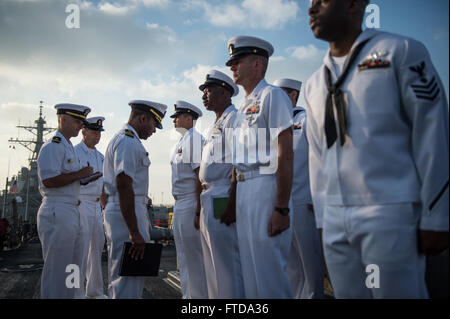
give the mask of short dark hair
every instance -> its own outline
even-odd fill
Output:
[[[262,64],[262,68],[261,72],[263,77],[265,77],[266,72],[268,67],[268,58],[266,58],[266,57],[254,54],[251,54],[250,56],[253,62],[254,61],[257,59],[260,59]]]

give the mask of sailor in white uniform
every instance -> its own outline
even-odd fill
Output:
[[[227,75],[217,70],[210,70],[206,76],[206,80],[199,88],[203,93],[203,103],[207,110],[215,112],[216,116],[215,122],[209,131],[204,143],[199,175],[200,182],[202,183],[200,224],[202,247],[208,290],[208,298],[213,299],[240,299],[245,297],[240,261],[236,229],[236,224],[228,225],[221,223],[221,210],[223,206],[223,201],[228,199],[231,185],[232,165],[231,161],[227,161],[230,157],[225,140],[225,130],[232,129],[236,117],[237,111],[231,101],[231,97],[238,95],[239,89]]]
[[[173,218],[173,231],[176,248],[178,268],[180,272],[180,281],[183,299],[204,299],[208,296],[199,227],[200,205],[199,198],[201,187],[198,177],[204,139],[202,135],[194,129],[196,120],[203,114],[199,108],[185,101],[176,101],[175,106],[175,113],[170,117],[174,119],[174,125],[176,130],[183,135],[175,148],[171,158],[172,178],[172,194],[175,199]]]
[[[306,134],[307,116],[305,111],[302,107],[296,106],[299,98],[302,82],[292,79],[279,79],[274,82],[274,85],[281,87],[288,95],[292,103],[294,120],[293,135],[294,163],[294,174],[291,195],[293,203],[293,212],[291,221],[293,226],[293,237],[289,262],[287,268],[287,274],[289,278],[294,299],[319,299],[323,298],[324,286],[324,278],[322,256],[322,251],[319,232],[316,226],[315,217],[310,191],[309,179],[308,156],[308,142]]]
[[[132,242],[131,257],[135,259],[144,258],[145,244],[150,241],[149,230],[150,226],[147,208],[149,179],[149,169],[150,161],[147,152],[140,139],[146,140],[155,132],[157,128],[162,129],[161,121],[165,114],[167,106],[163,104],[142,100],[135,100],[128,103],[132,109],[128,123],[113,137],[107,148],[103,167],[105,191],[108,196],[108,201],[105,208],[104,221],[108,251],[108,270],[109,278],[108,297],[115,299],[138,299],[142,297],[145,277],[119,276],[120,259],[125,242]]]
[[[83,223],[83,234],[85,232],[83,254],[83,263],[81,269],[81,276],[82,280],[86,277],[86,287],[85,296],[88,298],[103,299],[106,297],[103,292],[103,281],[101,260],[103,247],[105,242],[105,237],[102,212],[100,198],[105,196],[103,184],[103,176],[97,180],[86,185],[80,187],[80,199],[81,203],[79,208]],[[103,164],[104,156],[94,147],[99,143],[101,136],[101,132],[104,131],[103,126],[104,117],[92,117],[86,119],[86,123],[82,130],[83,139],[79,144],[75,146],[75,151],[83,167],[87,166],[91,166],[95,172],[103,172]]]
[[[324,59],[324,65],[310,77],[306,85],[305,96],[308,119],[307,133],[309,145],[311,187],[312,195],[325,202],[323,221],[323,239],[325,258],[336,298],[424,298],[428,296],[424,279],[424,253],[436,253],[448,248],[448,207],[449,201],[448,178],[449,147],[448,140],[448,105],[443,86],[426,49],[420,42],[407,37],[371,29],[360,30],[367,1],[313,1],[310,8],[311,28],[315,36],[330,43],[330,48]],[[322,171],[325,181],[319,188],[314,177],[316,171]]]
[[[271,44],[261,39],[245,36],[240,36],[228,40],[230,59],[225,63],[231,69],[235,83],[243,86],[246,94],[245,100],[239,109],[237,117],[233,159],[237,184],[233,183],[228,206],[224,214],[227,223],[233,222],[235,216],[244,285],[246,298],[292,298],[291,290],[286,273],[286,269],[292,237],[289,214],[292,209],[290,198],[293,171],[292,112],[291,103],[288,97],[280,88],[268,84],[264,78],[269,58],[274,50]]]
[[[93,174],[93,167],[82,167],[70,141],[70,137],[76,137],[82,127],[90,108],[86,106],[73,104],[57,104],[58,129],[55,135],[42,146],[37,161],[38,170],[39,190],[43,198],[37,217],[37,226],[42,248],[44,263],[41,280],[41,298],[62,298],[66,299],[75,298],[84,292],[83,282],[79,276],[80,268],[82,264],[82,233],[79,206],[80,179],[85,178]]]

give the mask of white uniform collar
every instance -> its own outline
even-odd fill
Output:
[[[83,139],[80,144],[81,144],[81,146],[82,150],[86,153],[88,153],[92,150],[95,150],[95,146],[94,149],[90,149],[89,146],[88,148],[84,141]]]
[[[73,147],[72,143],[66,139],[60,131],[59,132],[58,130],[54,136],[56,136],[60,137],[62,142],[64,146],[69,147]]]
[[[264,78],[257,84],[257,85],[252,92],[246,99],[254,98],[258,96],[258,95],[268,84]]]
[[[217,121],[216,123],[217,123],[225,119],[226,118],[228,114],[237,109],[235,108],[234,104],[232,104],[228,106],[224,111],[221,116]]]
[[[125,124],[123,128],[132,131],[136,138],[140,141],[139,135],[138,134],[134,128],[130,125],[128,124],[129,123]]]
[[[350,51],[348,52],[345,64],[344,65],[344,70],[345,68],[348,60],[347,59],[351,54],[357,45],[363,41],[372,38],[380,33],[380,31],[375,30],[371,28],[367,28],[359,35],[353,44]],[[331,70],[333,70],[334,69],[332,60],[330,54],[330,49],[328,49],[326,54],[323,60],[324,64]]]

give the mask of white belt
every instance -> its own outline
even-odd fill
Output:
[[[43,202],[48,203],[59,203],[72,205],[77,206],[79,206],[81,202],[80,201],[79,199],[71,197],[61,196],[49,196],[51,197],[45,196],[44,195]]]
[[[96,195],[86,194],[80,194],[80,199],[88,201],[99,202],[100,198],[100,197]]]
[[[213,181],[207,182],[203,182],[201,185],[203,190],[206,190],[211,188],[215,186],[220,186],[231,185],[231,180],[226,178],[225,179],[221,179]]]
[[[276,174],[261,174],[258,167],[258,169],[245,172],[238,172],[236,176],[236,177],[237,182],[243,182],[246,180],[247,180],[260,177],[271,176]]]
[[[173,195],[174,199],[177,200],[190,197],[195,196],[198,194],[195,192],[192,193],[184,194],[177,195]]]
[[[147,205],[148,201],[148,197],[144,195],[135,195],[134,198],[135,202],[139,203],[143,203],[143,204]],[[119,203],[119,196],[117,195],[113,195],[115,196],[108,196],[108,202],[112,202]]]

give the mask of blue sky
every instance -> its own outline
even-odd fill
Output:
[[[147,99],[167,104],[170,115],[176,100],[185,100],[202,108],[201,93],[198,88],[209,69],[216,68],[230,74],[224,64],[227,58],[227,39],[237,35],[251,35],[266,39],[275,47],[266,78],[270,82],[282,77],[290,77],[305,81],[320,65],[328,44],[315,39],[309,29],[307,11],[310,0],[211,0],[69,0],[0,0],[0,109],[3,115],[0,119],[0,148],[4,155],[0,159],[0,184],[2,188],[10,166],[9,175],[26,165],[29,153],[19,146],[14,151],[8,148],[8,139],[20,133],[14,126],[31,124],[38,114],[38,100],[44,100],[44,114],[50,125],[57,126],[54,105],[61,102],[83,103],[92,107],[92,116],[102,115],[108,118],[105,122],[106,131],[98,147],[103,153],[111,136],[126,122],[129,112],[128,100]],[[380,9],[380,29],[409,36],[423,42],[428,49],[444,84],[448,96],[449,30],[448,26],[449,4],[448,0],[372,0]],[[156,203],[172,203],[169,161],[171,148],[180,136],[174,131],[170,118],[166,117],[163,122],[165,128],[144,142],[151,159],[149,191]],[[75,3],[80,7],[80,29],[67,29],[64,22],[69,14],[65,12],[66,5]],[[197,125],[200,131],[206,130],[213,121],[213,113],[205,115]],[[238,106],[243,98],[243,93],[233,100]],[[29,136],[20,131],[21,139]],[[72,140],[74,144],[80,141],[78,137]],[[300,105],[304,101],[301,94]]]

